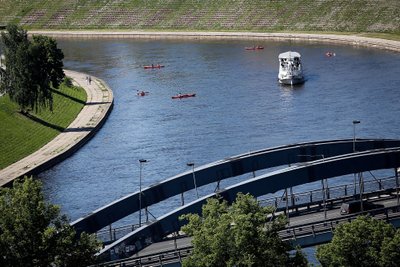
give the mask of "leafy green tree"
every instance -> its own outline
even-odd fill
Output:
[[[94,254],[99,250],[99,244],[92,235],[84,233],[79,237],[76,236],[75,231],[68,223],[66,217],[60,215],[59,207],[46,203],[43,196],[40,182],[31,178],[26,178],[23,182],[19,181],[14,182],[13,188],[0,188],[0,266],[86,266],[94,262]]]
[[[381,266],[392,267],[400,266],[400,261],[399,263],[400,255],[400,230],[397,230],[393,238],[385,238],[382,244],[380,256],[381,256]]]
[[[400,233],[395,231],[392,225],[380,220],[364,216],[360,216],[354,221],[340,225],[335,229],[333,238],[331,243],[319,246],[317,249],[317,258],[323,266],[400,266],[399,258],[400,254]]]
[[[50,85],[54,88],[58,88],[62,82],[65,76],[63,69],[63,61],[64,55],[61,49],[57,48],[57,43],[54,39],[47,36],[39,35],[34,35],[32,38],[32,44],[35,48],[35,52],[36,66],[39,71],[38,76],[38,80],[46,81],[41,86],[48,86]]]
[[[0,91],[8,93],[11,99],[17,103],[20,107],[21,111],[26,112],[28,108],[37,110],[39,108],[47,107],[52,111],[52,87],[57,89],[64,77],[63,66],[62,60],[64,56],[61,50],[57,48],[57,44],[55,40],[49,37],[41,36],[34,36],[31,41],[28,39],[27,32],[21,28],[13,24],[9,24],[6,31],[1,34],[3,44],[5,53],[5,63],[6,69],[0,82]]]
[[[285,224],[285,217],[280,217],[273,220],[266,216],[272,212],[272,208],[259,206],[256,200],[249,194],[244,195],[239,193],[235,202],[230,207],[226,201],[219,199],[209,199],[202,209],[202,217],[196,214],[188,214],[181,217],[182,221],[187,219],[188,223],[180,229],[193,238],[192,243],[194,248],[190,256],[183,261],[183,266],[213,266],[217,267],[222,266],[307,266],[307,261],[298,249],[294,257],[288,252],[293,249],[291,245],[282,241],[278,235],[278,231],[284,228]]]
[[[2,31],[1,36],[2,42],[4,46],[4,54],[6,58],[6,64],[8,65],[4,74],[0,82],[0,90],[2,93],[7,92],[14,101],[18,102],[18,99],[23,98],[20,94],[19,86],[24,83],[20,78],[26,70],[25,71],[26,67],[23,63],[24,60],[28,60],[26,57],[26,53],[29,46],[29,42],[28,37],[26,31],[19,28],[15,25],[12,24],[7,26],[7,33]]]

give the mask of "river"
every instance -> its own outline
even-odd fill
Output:
[[[356,137],[371,138],[399,138],[400,130],[396,121],[400,117],[399,88],[400,54],[377,49],[304,42],[288,42],[266,41],[258,42],[266,48],[259,51],[247,51],[243,48],[254,43],[242,41],[205,41],[106,39],[59,39],[58,44],[65,54],[65,68],[87,73],[105,80],[114,92],[115,106],[106,123],[93,139],[71,157],[39,176],[43,182],[46,198],[57,205],[73,220],[125,195],[139,190],[139,159],[147,159],[143,172],[143,186],[147,186],[187,170],[186,163],[193,162],[197,166],[235,155],[268,147],[308,141],[353,137],[353,119],[362,121],[356,127]],[[278,67],[278,54],[289,50],[299,52],[302,56],[307,81],[303,85],[293,88],[279,85],[277,81]],[[157,216],[179,205],[179,199],[173,199],[152,209],[152,213]],[[196,93],[196,97],[176,100],[170,98],[179,92],[186,93]],[[163,69],[145,70],[142,66],[159,63],[165,65]],[[148,95],[141,97],[136,95],[137,90],[149,91]],[[326,51],[335,51],[336,57],[325,57]],[[206,189],[200,189],[200,193],[207,194]]]

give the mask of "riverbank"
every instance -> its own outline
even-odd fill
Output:
[[[400,41],[360,36],[352,35],[328,34],[289,33],[269,33],[247,32],[188,32],[178,31],[174,32],[154,31],[55,31],[52,30],[48,31],[29,31],[30,36],[40,34],[50,36],[56,38],[124,38],[151,39],[181,39],[200,40],[204,39],[225,40],[249,40],[253,41],[262,40],[271,40],[282,41],[282,40],[315,42],[334,43],[357,46],[371,47],[393,51],[400,52]]]
[[[73,79],[74,83],[78,86],[84,88],[87,94],[87,100],[84,107],[74,121],[61,133],[55,138],[36,152],[5,168],[0,171],[0,186],[10,185],[14,179],[26,175],[37,174],[55,165],[71,155],[92,137],[97,130],[102,126],[113,106],[113,95],[111,90],[105,82],[95,77],[91,77],[92,81],[89,85],[86,80],[87,74],[65,70],[65,74]]]
[[[100,29],[112,31],[119,30],[193,31],[282,32],[292,31],[355,32],[387,33],[400,34],[398,15],[400,11],[400,2],[396,0],[379,1],[375,0],[358,0],[348,1],[316,0],[293,1],[287,0],[274,1],[254,0],[250,1],[212,0],[193,1],[189,0],[154,0],[150,1],[140,0],[135,1],[123,0],[92,1],[82,0],[65,0],[55,1],[41,0],[21,1],[3,0],[0,10],[0,26],[12,22],[28,29],[79,30],[95,30]]]

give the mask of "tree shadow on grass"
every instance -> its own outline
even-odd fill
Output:
[[[54,93],[67,98],[78,103],[85,105],[86,103],[85,101],[81,100],[66,94],[60,91],[54,89],[53,88],[52,93]]]
[[[62,132],[67,128],[62,127],[58,125],[52,124],[41,119],[29,113],[23,112],[21,112],[22,115],[33,121],[43,125],[44,126],[48,127],[60,132]]]

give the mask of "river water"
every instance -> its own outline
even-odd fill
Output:
[[[41,175],[47,200],[62,206],[62,211],[74,220],[108,203],[139,189],[139,159],[147,159],[143,172],[143,186],[147,186],[187,170],[186,162],[194,162],[197,166],[235,155],[268,147],[308,141],[353,137],[353,119],[362,121],[356,128],[356,136],[366,138],[400,138],[400,128],[397,124],[400,117],[399,91],[400,54],[376,49],[302,42],[282,42],[264,41],[259,43],[266,48],[260,51],[247,51],[243,48],[254,43],[242,41],[219,41],[101,40],[97,39],[75,40],[59,39],[58,43],[65,55],[64,63],[66,68],[87,73],[101,78],[108,83],[114,92],[115,106],[106,123],[93,139],[71,157]],[[296,51],[302,55],[307,80],[304,85],[292,88],[279,85],[277,81],[278,69],[278,54],[289,50]],[[173,199],[150,211],[157,217],[178,205],[179,199]],[[196,97],[173,101],[170,97],[180,92],[185,93],[196,93]],[[142,66],[161,63],[166,67],[161,69],[145,70]],[[136,90],[149,91],[148,95],[141,97],[136,96]],[[334,51],[337,56],[328,58],[324,55],[328,51]],[[205,194],[210,192],[200,188],[200,193]]]

